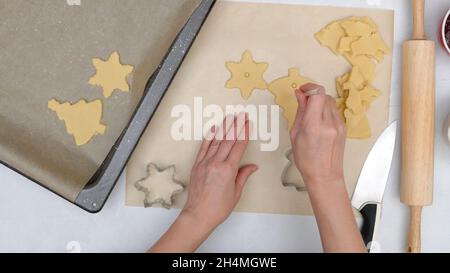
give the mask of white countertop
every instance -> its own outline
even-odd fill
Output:
[[[91,215],[5,167],[0,166],[0,179],[2,186],[0,193],[0,252],[66,252],[71,250],[86,252],[142,252],[152,245],[167,228],[179,212],[175,210],[133,208],[125,206],[125,180],[123,175],[103,210],[98,214]],[[322,252],[314,217],[240,213],[234,213],[201,247],[200,252]],[[423,210],[422,245],[424,252],[450,252],[450,247],[450,165],[450,146],[441,128],[450,110],[450,58],[438,44],[437,55],[437,121],[434,205]],[[395,41],[391,106],[391,121],[398,119],[400,111],[401,53],[401,43],[411,35],[409,0],[302,0],[262,1],[258,2],[276,2],[344,6],[395,9]],[[385,252],[400,252],[405,250],[409,213],[408,208],[399,202],[399,150],[397,145],[395,157],[385,196],[378,240],[378,250]],[[450,0],[429,0],[427,6],[427,32],[430,37],[438,42],[437,37],[440,21],[450,7]]]

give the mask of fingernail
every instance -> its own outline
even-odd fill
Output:
[[[309,97],[310,96],[318,95],[322,93],[320,89],[321,88],[314,88],[316,89],[312,89],[304,92],[305,95]]]

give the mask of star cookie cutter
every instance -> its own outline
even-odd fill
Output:
[[[176,179],[176,169],[175,165],[168,166],[167,168],[159,168],[155,163],[150,163],[147,167],[147,176],[144,178],[134,183],[134,185],[137,190],[145,193],[145,198],[143,201],[146,208],[154,206],[155,204],[159,204],[165,208],[169,209],[173,206],[174,196],[180,193],[185,190],[185,185],[181,182]]]

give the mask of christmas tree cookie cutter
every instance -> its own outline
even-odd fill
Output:
[[[285,158],[286,164],[284,170],[283,170],[281,179],[283,187],[295,187],[296,191],[303,192],[307,191],[304,181],[294,162],[293,153],[292,149],[289,149],[285,154]]]

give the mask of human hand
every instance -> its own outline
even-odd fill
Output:
[[[296,91],[299,107],[291,135],[295,163],[302,174],[306,185],[319,229],[323,247],[325,252],[367,252],[355,220],[344,182],[343,167],[343,160],[346,136],[345,124],[338,112],[335,100],[326,94],[324,87],[314,84],[306,84]]]
[[[336,103],[334,99],[326,94],[324,87],[310,83],[301,87],[296,93],[299,104],[296,120],[290,134],[293,147],[293,151],[295,163],[302,175],[308,188],[325,183],[330,183],[336,181],[343,181],[343,160],[346,136],[346,132],[344,123],[337,109]]]
[[[191,173],[191,179],[188,194],[188,199],[182,213],[184,215],[188,215],[195,218],[198,223],[203,225],[212,230],[226,220],[237,204],[240,199],[241,194],[248,177],[257,170],[257,165],[247,165],[240,168],[239,165],[248,145],[250,132],[249,121],[245,113],[241,113],[236,117],[228,116],[219,128],[213,127],[210,132],[202,144]]]

